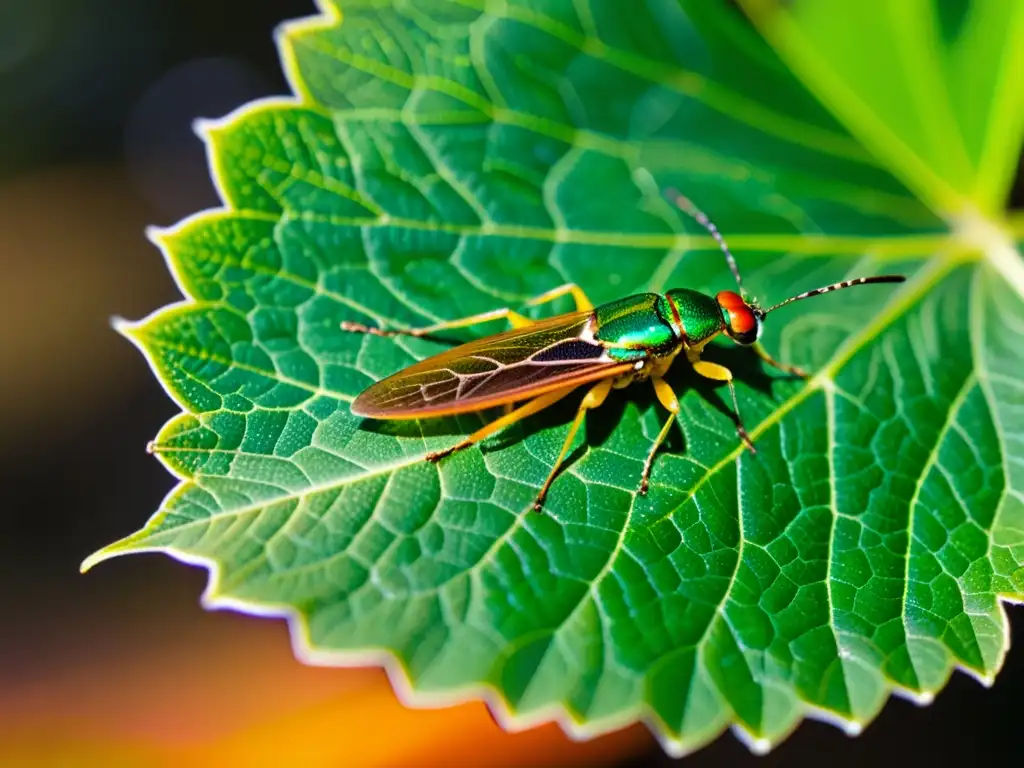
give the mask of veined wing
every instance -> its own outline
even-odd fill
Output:
[[[410,419],[463,413],[522,400],[557,389],[575,386],[629,371],[636,362],[611,361],[600,344],[580,338],[592,315],[589,311],[557,316],[528,326],[472,341],[426,359],[372,385],[357,397],[350,408],[355,415],[386,419]]]

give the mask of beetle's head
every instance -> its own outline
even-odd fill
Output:
[[[720,291],[716,297],[724,322],[724,331],[735,342],[745,346],[753,344],[759,339],[764,318],[769,313],[792,302],[859,285],[870,284],[903,282],[906,278],[900,275],[883,275],[850,279],[795,295],[765,310],[752,301],[748,301],[741,295],[731,291]]]
[[[903,282],[906,278],[900,275],[885,275],[856,278],[846,280],[796,295],[766,309],[745,298],[739,272],[735,260],[724,239],[709,218],[686,197],[674,189],[668,189],[667,194],[679,209],[691,216],[710,234],[725,256],[727,264],[735,279],[740,293],[724,290],[719,292],[716,297],[723,323],[722,329],[732,340],[741,345],[748,346],[758,341],[765,316],[776,309],[790,303],[833,291],[866,284]]]
[[[733,291],[723,290],[715,296],[725,324],[725,332],[732,340],[741,345],[747,346],[756,342],[761,334],[763,313],[760,309]]]

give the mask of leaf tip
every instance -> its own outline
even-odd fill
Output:
[[[153,551],[157,549],[147,544],[153,527],[159,525],[166,513],[158,512],[145,528],[105,546],[85,558],[80,565],[80,573],[84,574],[101,562],[130,553],[144,551]]]
[[[145,236],[151,243],[159,248],[164,248],[169,235],[169,229],[151,225],[145,228],[144,232]]]
[[[103,559],[101,556],[101,551],[97,551],[84,559],[80,565],[80,574],[85,574],[93,568],[98,563]]]
[[[894,689],[894,693],[910,701],[918,707],[926,707],[931,705],[934,700],[934,692],[926,690],[915,690],[898,687]]]
[[[121,542],[117,542],[107,546],[91,554],[83,560],[80,566],[80,574],[85,574],[98,564],[120,553],[118,549]]]
[[[771,750],[773,746],[771,739],[762,736],[758,736],[745,728],[741,723],[736,723],[732,729],[734,734],[754,755],[761,756],[768,754]]]
[[[128,320],[122,316],[114,315],[108,320],[112,329],[121,335],[129,339],[133,338],[135,330],[138,324]]]
[[[772,742],[766,738],[753,738],[748,741],[748,747],[753,754],[757,756],[763,756],[768,754],[772,748]]]
[[[204,142],[209,143],[214,134],[218,128],[218,121],[206,118],[198,118],[192,121],[192,130],[197,137]]]
[[[864,725],[861,721],[853,720],[847,720],[842,724],[842,729],[847,736],[852,737],[857,737],[861,735],[863,731]]]

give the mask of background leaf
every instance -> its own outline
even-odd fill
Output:
[[[783,738],[805,714],[826,717],[857,733],[893,690],[927,701],[957,666],[989,683],[1009,644],[1000,600],[1024,597],[1024,360],[1024,274],[1011,226],[998,215],[1020,139],[1021,103],[1007,86],[1023,35],[970,4],[958,22],[943,4],[913,6],[928,23],[906,39],[873,2],[842,29],[798,2],[793,11],[753,1],[748,9],[773,46],[726,4],[650,0],[641,7],[615,2],[429,0],[386,3],[352,1],[286,28],[280,42],[299,100],[261,102],[204,128],[225,207],[155,234],[187,299],[123,330],[142,349],[183,411],[155,440],[155,451],[182,482],[143,530],[89,558],[156,549],[212,569],[206,604],[290,617],[302,656],[319,664],[396,660],[394,680],[419,704],[488,695],[510,726],[558,717],[574,732],[591,735],[644,717],[674,753],[700,746],[730,725],[758,751]],[[677,365],[670,381],[684,394],[681,434],[657,459],[650,496],[635,496],[642,461],[663,418],[646,386],[617,392],[589,424],[541,515],[524,514],[567,432],[573,401],[435,467],[421,460],[479,425],[484,415],[401,424],[365,422],[350,415],[349,402],[369,383],[442,348],[436,341],[363,337],[339,332],[340,321],[414,325],[510,305],[572,279],[599,302],[642,290],[730,286],[714,243],[663,200],[668,185],[685,190],[727,233],[753,293],[769,301],[844,277],[883,271],[909,275],[901,289],[873,288],[795,305],[771,317],[764,340],[771,353],[819,372],[808,384],[771,377],[746,352],[724,345],[708,353],[738,371],[741,409],[759,444],[756,458],[740,450],[723,393]],[[905,76],[878,89],[849,46],[869,22],[883,25]],[[972,61],[972,78],[938,91],[981,42],[1004,53]],[[989,107],[966,115],[968,84],[983,84]],[[961,135],[960,150],[941,152],[938,129]]]

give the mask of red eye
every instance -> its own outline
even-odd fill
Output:
[[[726,311],[728,318],[729,331],[738,336],[742,336],[756,332],[757,322],[753,312],[741,296],[731,291],[722,291],[717,294],[716,299],[721,307]]]
[[[742,335],[756,331],[756,320],[752,311],[746,307],[738,309],[730,310],[730,325],[734,333]]]
[[[717,294],[716,299],[720,306],[729,311],[746,308],[746,304],[742,297],[736,293],[731,291],[723,290]]]

